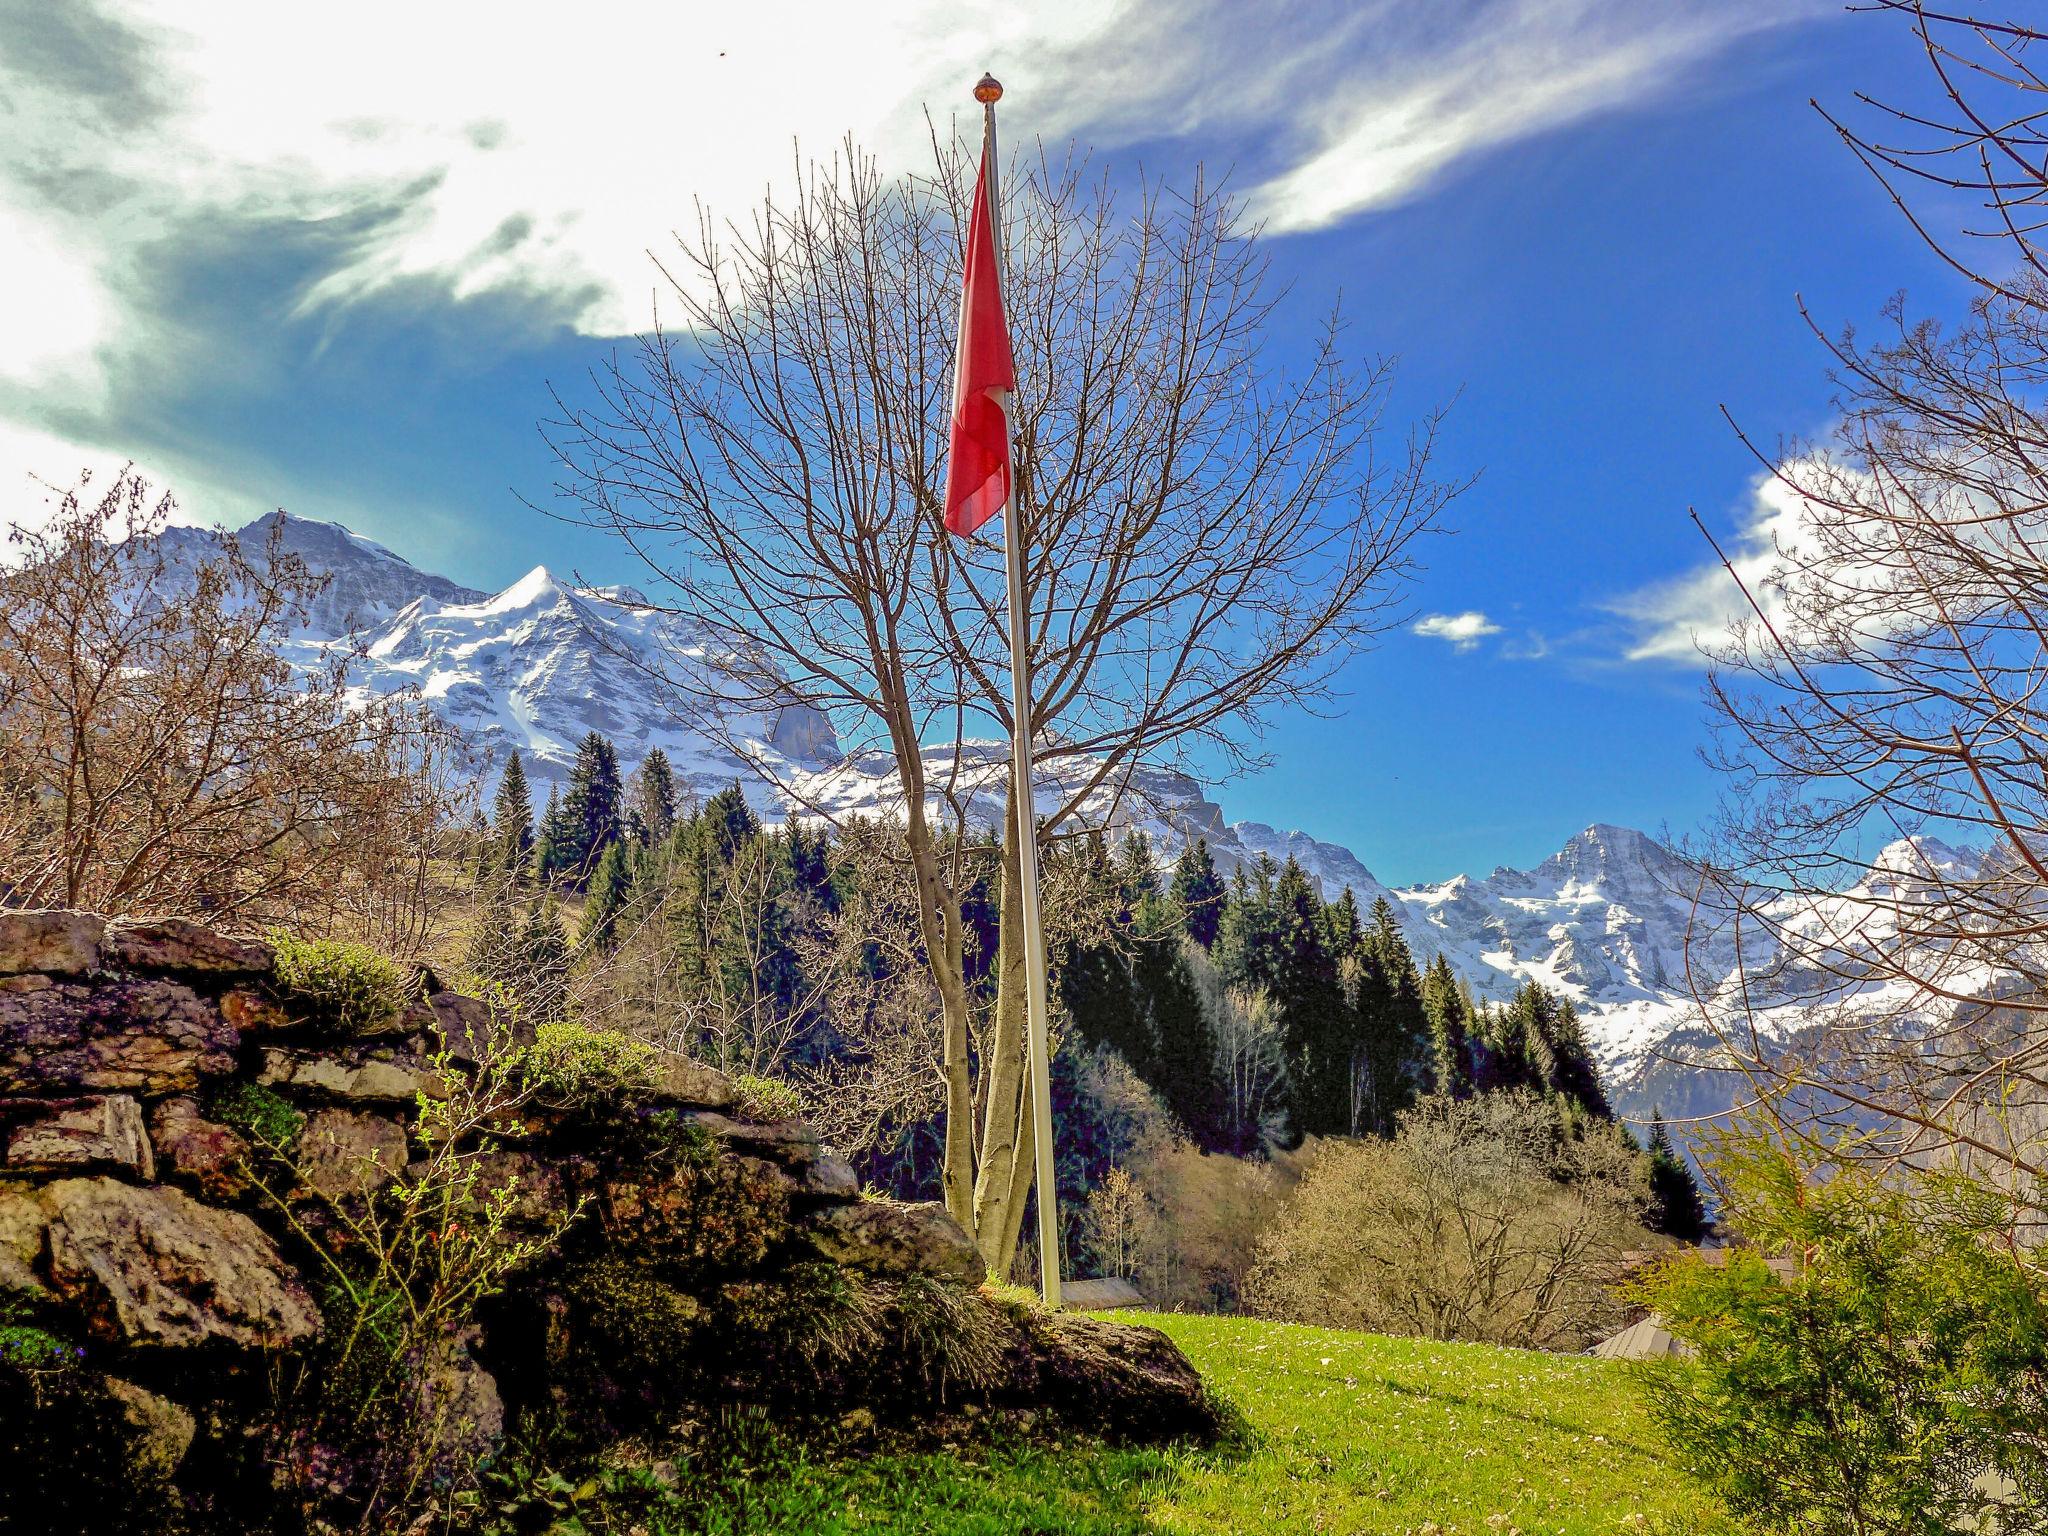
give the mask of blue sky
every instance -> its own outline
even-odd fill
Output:
[[[1455,398],[1443,462],[1480,478],[1430,548],[1411,627],[1348,667],[1332,714],[1273,722],[1270,771],[1222,790],[1226,811],[1342,841],[1392,883],[1534,862],[1595,819],[1684,832],[1712,808],[1692,633],[1712,629],[1731,601],[1686,510],[1753,554],[1772,509],[1721,405],[1765,443],[1826,429],[1830,390],[1795,294],[1829,327],[1870,322],[1894,290],[1941,314],[1962,296],[1807,103],[1918,92],[1911,42],[1896,23],[1797,0],[1480,0],[1272,6],[1130,0],[1040,6],[762,3],[724,13],[626,3],[497,12],[487,36],[438,11],[365,4],[317,21],[303,8],[0,2],[0,461],[17,521],[45,500],[32,483],[132,457],[171,484],[194,516],[238,521],[273,506],[345,522],[448,576],[497,587],[539,562],[602,581],[634,577],[616,550],[530,510],[552,483],[536,423],[648,309],[647,247],[693,217],[693,197],[735,208],[784,171],[793,140],[821,147],[850,130],[888,157],[914,154],[924,102],[945,110],[986,62],[1007,78],[1006,135],[1081,139],[1117,174],[1220,164],[1268,223],[1276,273],[1292,287],[1274,342],[1284,355],[1341,293],[1358,350],[1398,354],[1403,412]]]

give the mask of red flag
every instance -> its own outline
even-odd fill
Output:
[[[1007,404],[1016,380],[996,254],[991,178],[991,148],[985,141],[967,240],[945,505],[945,525],[954,535],[970,535],[1004,508],[1011,492],[1011,458]]]

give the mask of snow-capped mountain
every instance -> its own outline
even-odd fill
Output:
[[[842,751],[829,720],[815,710],[716,702],[734,658],[709,654],[701,636],[630,588],[574,588],[538,567],[498,594],[477,592],[425,571],[338,525],[273,514],[240,534],[252,554],[278,525],[282,545],[334,579],[295,642],[312,661],[341,643],[361,653],[353,682],[368,693],[413,688],[495,762],[518,750],[539,785],[564,777],[582,737],[595,729],[613,740],[628,771],[657,745],[700,796],[738,781],[768,818],[809,812],[886,814],[901,805],[901,789],[885,760]],[[1183,774],[1147,768],[1126,785],[1093,791],[1083,816],[1111,830],[1142,828],[1165,859],[1202,836],[1225,871],[1261,858],[1296,859],[1331,898],[1348,887],[1363,909],[1384,898],[1393,906],[1421,964],[1441,953],[1482,999],[1503,1000],[1532,978],[1575,1001],[1622,1112],[1645,1115],[1656,1104],[1678,1116],[1727,1106],[1730,1088],[1706,1064],[1714,1041],[1701,1020],[1692,985],[1712,986],[1734,969],[1734,952],[1695,942],[1688,976],[1686,946],[1695,915],[1689,866],[1643,832],[1600,823],[1586,828],[1536,867],[1391,889],[1343,847],[1252,821],[1230,822],[1202,785]],[[972,742],[926,755],[928,782],[963,799],[974,819],[993,825],[1002,817],[1007,749],[1001,742]],[[1973,856],[1921,838],[1887,853],[1876,880],[1910,883],[1931,867],[1963,870]],[[1041,811],[1049,811],[1085,782],[1090,762],[1054,762],[1037,787]],[[797,788],[795,802],[778,801],[733,744]],[[212,535],[181,529],[165,533],[181,556],[199,557]],[[1800,1026],[1797,1004],[1764,1015],[1765,1026],[1788,1036]],[[1793,921],[1831,922],[1825,909]],[[1849,907],[1872,892],[1843,893]]]
[[[702,796],[741,780],[759,797],[758,774],[725,741],[732,737],[782,775],[823,772],[840,758],[831,725],[819,712],[801,706],[763,709],[735,704],[717,710],[718,729],[703,717],[721,675],[701,639],[677,616],[658,610],[631,588],[577,589],[538,566],[501,593],[448,602],[423,594],[353,641],[365,651],[355,677],[368,692],[413,688],[496,763],[520,752],[530,775],[542,783],[565,775],[582,737],[595,730],[612,739],[629,771],[652,747],[661,746],[680,778]]]
[[[482,602],[488,595],[421,570],[387,548],[334,523],[301,518],[278,510],[239,529],[235,536],[245,557],[260,561],[276,536],[279,548],[329,577],[326,588],[312,603],[301,633],[308,638],[335,638],[384,622],[420,597],[451,604]],[[176,567],[195,564],[220,550],[218,533],[200,527],[172,526],[158,534],[158,543]]]

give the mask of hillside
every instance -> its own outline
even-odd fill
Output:
[[[1247,1422],[1242,1444],[1217,1451],[1109,1450],[1082,1443],[1000,1445],[994,1450],[784,1464],[767,1475],[752,1467],[691,1491],[692,1513],[642,1517],[650,1533],[713,1530],[790,1533],[920,1532],[964,1536],[1127,1536],[1131,1531],[1229,1536],[1248,1531],[1353,1533],[1370,1536],[1606,1536],[1639,1529],[1669,1536],[1732,1536],[1737,1531],[1663,1453],[1630,1393],[1623,1367],[1600,1361],[1234,1319],[1155,1315],[1142,1320],[1167,1332]]]
[[[886,764],[843,749],[830,720],[808,707],[761,708],[724,680],[754,663],[717,652],[685,622],[630,588],[575,588],[539,566],[502,592],[488,595],[427,572],[338,525],[275,514],[241,531],[252,549],[280,525],[283,545],[334,580],[295,642],[310,661],[344,640],[366,652],[356,680],[368,692],[415,688],[494,761],[518,750],[540,795],[565,778],[579,739],[594,729],[613,739],[628,770],[657,745],[700,797],[738,781],[768,820],[791,814],[753,771],[750,758],[799,786],[806,806],[835,813],[887,814],[901,793]],[[1726,1105],[1728,1089],[1696,1064],[1713,1043],[1700,1028],[1685,951],[1694,916],[1687,868],[1645,832],[1602,823],[1585,828],[1537,866],[1399,888],[1387,887],[1349,850],[1300,831],[1229,819],[1206,787],[1183,774],[1148,769],[1119,796],[1098,792],[1088,811],[1104,827],[1143,827],[1166,858],[1195,836],[1206,837],[1224,870],[1266,856],[1298,859],[1329,896],[1348,886],[1364,908],[1381,897],[1393,904],[1420,963],[1442,953],[1482,998],[1503,1000],[1530,979],[1557,990],[1579,1006],[1617,1106],[1626,1114],[1705,1112]],[[931,752],[933,780],[955,775],[973,816],[992,825],[1001,818],[1006,750],[1001,743],[973,741]],[[1921,868],[1964,869],[1973,856],[1927,839],[1899,843],[1885,858],[1907,885]],[[1715,986],[1736,967],[1732,940],[1695,953],[1692,978]],[[1799,1028],[1804,999],[1760,1015],[1764,1028],[1787,1036]],[[187,557],[204,549],[210,534],[178,528],[165,536]],[[1055,773],[1040,784],[1040,803],[1049,810],[1062,790]]]

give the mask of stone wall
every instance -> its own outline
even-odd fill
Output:
[[[67,1485],[45,1459],[62,1454],[57,1403],[106,1444],[79,1450],[141,1490],[120,1520],[182,1516],[198,1529],[283,1528],[368,1496],[343,1447],[322,1446],[318,1426],[295,1425],[277,1383],[341,1355],[322,1287],[332,1261],[352,1262],[346,1212],[383,1210],[422,1165],[419,1112],[503,1068],[490,1011],[419,973],[398,1016],[344,1039],[316,1026],[277,980],[271,946],[180,921],[120,924],[72,912],[0,912],[0,1325],[0,1459],[0,1499],[0,1530]],[[504,1242],[546,1231],[549,1246],[414,1361],[419,1396],[409,1412],[447,1422],[426,1487],[459,1487],[513,1433],[588,1457],[744,1403],[797,1424],[864,1427],[1050,1416],[1074,1428],[1132,1439],[1213,1435],[1217,1419],[1190,1366],[1157,1331],[1046,1313],[983,1290],[975,1245],[940,1207],[863,1199],[853,1170],[800,1121],[750,1122],[730,1081],[703,1065],[663,1055],[630,1094],[599,1111],[523,1095],[464,1151],[478,1176],[470,1207],[495,1204]],[[289,1126],[288,1168],[259,1134],[221,1106],[255,1102]],[[22,1529],[63,1529],[46,1510]]]

